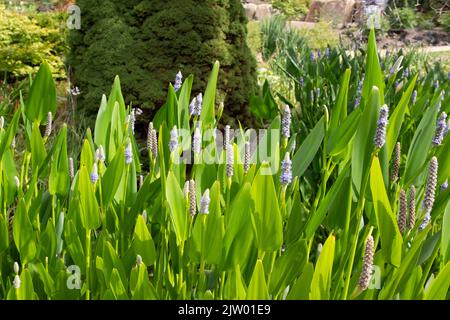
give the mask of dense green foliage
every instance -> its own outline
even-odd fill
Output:
[[[240,128],[223,144],[218,134],[220,115],[215,110],[219,63],[210,72],[201,109],[195,117],[188,114],[193,76],[188,76],[177,94],[170,84],[166,101],[153,118],[153,127],[147,147],[137,144],[133,132],[133,114],[122,96],[119,78],[115,79],[109,98],[103,96],[93,131],[87,129],[80,154],[72,159],[68,151],[67,126],[54,133],[49,126],[47,113],[55,114],[56,98],[53,80],[48,65],[42,65],[31,86],[29,96],[0,130],[0,299],[403,299],[448,299],[450,280],[450,190],[446,184],[450,175],[450,135],[443,131],[447,124],[436,120],[449,110],[449,80],[436,71],[421,76],[408,59],[394,62],[384,60],[381,68],[373,31],[363,57],[346,55],[345,51],[334,51],[295,69],[295,60],[291,69],[301,73],[305,86],[320,85],[325,99],[299,97],[304,113],[297,119],[298,108],[290,103],[280,111],[267,90],[259,107],[274,107],[269,128],[256,142],[252,132]],[[19,150],[12,143],[20,127],[29,142]],[[408,214],[402,200],[402,190],[416,189],[415,197],[408,197]],[[183,152],[195,154],[189,164],[177,161]],[[354,85],[365,75],[359,93]],[[253,150],[245,156],[245,141]],[[293,124],[286,119],[288,112],[293,113]],[[304,54],[297,62],[312,60]],[[144,162],[149,164],[148,170],[141,169]],[[361,102],[355,108],[354,101],[359,97]],[[393,151],[398,141],[402,149]],[[403,74],[402,68],[409,69],[409,74]],[[318,73],[330,78],[327,82]]]
[[[47,61],[54,75],[58,78],[65,78],[64,56],[67,52],[68,48],[65,36],[65,15],[57,13],[47,13],[23,14],[9,10],[5,10],[4,4],[0,4],[0,74],[2,78],[5,72],[8,77],[22,78],[27,76],[36,72],[43,60]]]
[[[166,88],[169,82],[173,83],[177,72],[194,75],[193,93],[204,92],[206,84],[206,74],[215,60],[220,60],[222,67],[218,86],[221,98],[225,103],[225,114],[243,120],[248,116],[245,106],[256,82],[256,63],[246,43],[246,18],[240,0],[206,0],[202,1],[182,0],[162,2],[157,0],[95,1],[77,0],[83,14],[82,29],[71,33],[72,53],[68,63],[74,68],[74,81],[84,93],[79,98],[79,104],[82,109],[87,110],[89,115],[94,115],[100,102],[98,97],[106,92],[115,74],[120,76],[123,88],[127,94],[125,98],[127,102],[145,109],[154,110],[161,106],[167,94]]]
[[[291,20],[299,20],[305,17],[308,12],[309,7],[311,0],[272,0],[273,7],[280,10],[282,14],[289,18]]]

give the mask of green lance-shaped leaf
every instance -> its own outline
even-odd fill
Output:
[[[119,118],[121,123],[125,123],[126,119],[126,108],[124,99],[121,91],[121,87],[120,80],[119,76],[116,76],[109,96],[108,99],[108,104],[107,109],[108,107],[109,112],[113,112],[116,102],[119,106],[118,111]]]
[[[81,219],[82,224],[85,229],[97,229],[101,223],[98,204],[95,195],[92,184],[90,180],[90,176],[86,166],[83,165],[80,170],[79,176],[78,191],[80,199],[80,203]]]
[[[204,256],[206,261],[211,264],[216,264],[220,263],[222,257],[223,233],[223,218],[221,214],[220,201],[220,184],[217,180],[213,185],[210,190],[210,198],[209,213],[207,216],[205,224],[205,231],[203,239],[203,243],[202,247],[204,250]]]
[[[86,138],[83,143],[83,145],[80,158],[80,167],[85,166],[89,172],[91,172],[94,160],[93,155],[93,151],[88,140]]]
[[[148,266],[152,266],[156,259],[156,255],[155,246],[152,238],[142,215],[138,215],[134,233],[134,247],[136,255],[140,255],[144,263]]]
[[[286,251],[276,260],[273,270],[271,274],[269,285],[270,293],[275,295],[286,288],[290,284],[299,276],[303,269],[307,261],[308,251],[306,240],[302,239],[292,244],[291,246],[287,247]]]
[[[390,159],[393,151],[397,142],[406,112],[408,108],[408,105],[411,100],[411,96],[415,86],[418,75],[416,75],[408,86],[407,90],[403,92],[402,96],[397,106],[394,110],[389,118],[389,121],[387,126],[386,139],[388,158]]]
[[[203,125],[203,129],[214,126],[215,116],[215,99],[216,93],[217,81],[220,65],[218,61],[216,61],[213,66],[208,82],[203,99],[203,108],[201,114],[200,119]]]
[[[409,279],[411,274],[418,264],[418,262],[423,245],[429,230],[429,226],[423,230],[424,231],[419,232],[412,242],[411,247],[405,255],[399,268],[394,269],[390,276],[383,281],[383,286],[377,298],[381,300],[389,299],[393,299],[397,292],[399,288],[406,284]]]
[[[124,136],[124,131],[125,121],[126,120],[122,121],[121,114],[121,108],[118,102],[116,102],[113,107],[112,119],[107,133],[108,134],[105,147],[107,159],[108,161],[112,161],[119,146],[123,144]]]
[[[68,220],[66,223],[64,230],[64,235],[66,246],[66,248],[69,253],[72,260],[80,267],[83,273],[86,265],[85,262],[85,255],[83,246],[81,242],[80,237],[77,231],[74,221]]]
[[[443,145],[439,147],[436,154],[438,161],[439,165],[438,176],[438,184],[440,185],[446,181],[450,175],[450,135],[448,134],[447,134],[443,141]]]
[[[97,146],[101,145],[105,147],[106,143],[108,127],[110,123],[112,114],[112,109],[108,109],[108,102],[106,97],[107,96],[103,94],[96,120],[95,124],[94,135],[94,140]]]
[[[373,141],[378,117],[381,104],[381,98],[380,91],[377,87],[373,87],[371,93],[370,98],[364,109],[361,117],[360,118],[358,128],[354,140],[352,152],[352,179],[357,192],[359,193],[363,179],[369,169],[371,154],[374,149],[374,145]]]
[[[102,186],[102,198],[103,204],[105,208],[110,204],[114,197],[116,193],[123,178],[125,170],[125,166],[124,147],[120,146],[112,161],[107,168],[101,180]]]
[[[445,208],[444,216],[442,224],[442,228],[441,247],[441,252],[444,265],[445,264],[450,261],[450,202],[448,202],[446,207]]]
[[[384,105],[384,87],[385,85],[382,71],[380,65],[377,49],[376,42],[375,33],[374,29],[371,29],[369,37],[368,44],[366,62],[366,72],[362,89],[362,97],[364,102],[370,100],[370,96],[374,86],[378,87],[380,94],[380,105]]]
[[[270,298],[269,295],[265,277],[264,269],[262,261],[258,259],[256,263],[255,267],[247,292],[246,300],[267,300]]]
[[[68,163],[67,146],[67,126],[64,124],[59,134],[57,139],[50,172],[49,181],[49,192],[53,195],[57,194],[61,196],[67,195],[69,190],[70,182]]]
[[[237,264],[233,271],[228,271],[228,275],[226,279],[224,290],[224,298],[231,299],[242,300],[246,298],[246,287],[243,281],[239,265]]]
[[[34,291],[33,281],[32,278],[31,273],[28,269],[24,269],[20,275],[20,287],[17,289],[14,288],[14,286],[11,287],[7,297],[8,300],[36,300],[38,299],[37,295]]]
[[[185,79],[181,88],[180,94],[178,98],[178,109],[177,107],[178,115],[178,121],[177,128],[183,128],[189,130],[190,126],[189,125],[189,119],[190,115],[189,112],[189,108],[191,92],[193,81],[193,75],[191,75]]]
[[[39,125],[38,122],[34,122],[33,125],[32,129],[31,146],[32,162],[32,166],[33,172],[36,172],[36,169],[42,165],[43,165],[44,160],[46,157],[46,151],[44,143],[39,129]]]
[[[167,178],[166,191],[165,189],[167,201],[170,209],[170,218],[176,234],[177,244],[179,245],[185,240],[187,236],[188,218],[186,211],[185,206],[184,196],[182,191],[175,176],[172,172],[169,172]]]
[[[330,298],[331,278],[334,258],[335,250],[335,236],[332,234],[330,234],[323,247],[318,259],[313,276],[311,283],[310,294],[310,300],[325,300]]]
[[[104,269],[102,267],[103,274],[105,278],[105,283],[110,283],[112,276],[113,269],[117,270],[123,284],[127,288],[128,284],[127,278],[124,266],[114,248],[109,242],[105,241],[103,247],[103,257],[102,255]]]
[[[396,266],[399,266],[401,261],[402,243],[402,237],[398,228],[395,215],[392,211],[387,193],[385,187],[380,165],[378,157],[374,157],[370,173],[370,185],[376,217],[377,225],[380,233],[381,245],[383,252],[386,261]]]
[[[435,278],[426,292],[425,297],[426,300],[446,300],[446,299],[450,284],[450,262],[447,262],[445,266],[439,272],[436,278]]]
[[[350,167],[347,165],[342,171],[339,175],[337,179],[331,188],[327,193],[325,197],[321,202],[317,210],[310,218],[306,224],[305,234],[308,239],[314,236],[317,229],[322,222],[332,204],[336,201],[342,201],[337,196],[339,195],[340,191],[343,187],[349,175]]]
[[[344,120],[347,116],[347,111],[348,91],[351,73],[351,68],[348,68],[342,77],[339,88],[339,92],[336,104],[331,115],[330,122],[330,131],[332,132],[338,128],[340,122]]]
[[[272,175],[262,174],[262,169],[268,169],[269,165],[264,162],[254,180],[252,186],[252,198],[254,202],[254,222],[256,230],[258,249],[264,251],[276,251],[281,247],[283,240],[282,220],[275,187]]]
[[[292,160],[292,168],[294,176],[301,176],[306,170],[311,163],[315,156],[319,148],[322,143],[324,136],[324,118],[322,117],[311,131],[303,142],[300,147],[295,154]]]
[[[116,300],[126,300],[128,299],[127,292],[119,274],[118,270],[114,268],[112,271],[109,285],[110,289],[114,296]]]
[[[19,202],[18,206],[14,215],[13,226],[13,235],[14,241],[20,254],[21,260],[24,264],[25,263],[32,261],[36,254],[37,250],[35,235],[32,224],[29,218],[27,209],[25,205],[23,197]]]
[[[246,263],[246,258],[250,253],[251,248],[253,248],[254,237],[254,233],[252,225],[251,208],[252,199],[251,196],[251,185],[247,182],[240,188],[231,205],[225,212],[225,222],[226,228],[224,236],[223,245],[227,262],[227,267],[233,269],[239,264],[243,270],[245,269]]]
[[[344,156],[355,134],[358,127],[360,118],[362,113],[360,108],[357,108],[347,117],[342,121],[341,125],[336,128],[333,132],[329,134],[327,148],[329,155],[335,157]]]
[[[6,250],[9,246],[9,237],[8,226],[8,222],[5,218],[3,214],[0,214],[0,254]]]
[[[415,132],[414,136],[409,148],[403,181],[405,185],[412,183],[415,177],[417,177],[418,172],[422,169],[427,159],[428,151],[431,145],[433,136],[436,128],[436,120],[439,109],[439,103],[436,102],[426,111],[418,127]]]
[[[10,124],[8,128],[2,138],[0,144],[0,160],[1,160],[6,149],[10,147],[16,133],[18,125],[20,118],[20,109],[15,112]]]
[[[29,96],[25,106],[25,114],[30,122],[37,122],[38,126],[45,119],[47,119],[48,112],[56,113],[56,90],[50,69],[47,63],[45,61],[41,66],[31,86]]]

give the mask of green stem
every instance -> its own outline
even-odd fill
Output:
[[[91,230],[89,229],[87,230],[86,231],[86,300],[90,300],[90,265],[91,247],[91,234],[90,236]]]
[[[370,174],[370,168],[372,164],[374,158],[377,152],[373,152],[370,159],[368,168],[366,173],[363,179],[360,191],[360,196],[358,200],[358,204],[356,210],[355,229],[353,233],[353,238],[350,258],[347,271],[347,276],[345,280],[343,295],[343,300],[347,299],[352,270],[358,241],[359,233],[358,231],[360,224],[365,203],[365,191],[369,180]]]

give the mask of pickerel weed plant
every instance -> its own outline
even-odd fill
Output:
[[[399,99],[391,97],[394,81],[383,74],[376,48],[375,34],[371,31],[363,69],[355,63],[343,73],[335,98],[309,115],[306,109],[301,116],[314,124],[307,131],[298,130],[290,118],[295,114],[291,104],[284,106],[266,129],[259,131],[228,127],[223,132],[218,129],[222,106],[217,115],[215,95],[220,63],[214,64],[207,86],[202,94],[191,97],[193,77],[177,74],[174,86],[170,85],[166,102],[148,125],[147,142],[136,141],[133,128],[138,113],[125,105],[117,77],[108,97],[102,96],[94,130],[86,132],[80,154],[68,154],[67,126],[55,123],[56,93],[49,68],[44,62],[32,83],[29,95],[0,129],[0,299],[449,299],[450,277],[450,189],[437,187],[446,183],[450,174],[450,135],[446,134],[444,112],[449,113],[448,95],[441,96],[441,90],[449,91],[449,83],[441,81],[438,90],[418,83],[413,68],[398,88]],[[26,140],[20,150],[11,146],[18,131]],[[329,51],[323,56],[314,55],[314,63],[335,57],[338,53]],[[320,85],[320,102],[331,94],[326,87]],[[348,55],[334,63],[345,63]],[[314,100],[319,96],[318,90],[313,90]]]

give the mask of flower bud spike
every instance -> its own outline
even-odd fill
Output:
[[[207,189],[202,196],[200,202],[200,213],[203,214],[209,214],[209,208],[210,200],[209,189]]]
[[[74,176],[74,162],[72,157],[70,157],[69,160],[69,175],[72,180],[73,180]]]
[[[441,145],[444,137],[444,135],[446,128],[446,124],[447,114],[444,112],[442,112],[439,117],[437,121],[436,129],[434,139],[433,137],[432,143],[434,146],[438,146]]]
[[[130,165],[132,163],[133,159],[133,154],[132,149],[131,142],[129,142],[126,147],[125,150],[125,161],[126,165]]]
[[[44,135],[44,137],[49,137],[52,131],[52,120],[53,122],[52,113],[50,112],[48,112],[47,117],[47,123]]]
[[[436,157],[433,157],[430,162],[429,166],[427,182],[426,186],[424,199],[423,202],[423,207],[424,211],[428,213],[431,212],[435,199],[435,194],[437,182],[438,170],[438,162]]]
[[[192,178],[189,182],[189,209],[191,217],[194,217],[196,213],[196,191],[195,182]]]
[[[391,176],[391,182],[395,183],[399,178],[399,174],[401,157],[401,147],[400,142],[397,142],[394,152],[394,156],[392,169]]]
[[[381,149],[385,143],[386,137],[386,129],[388,122],[388,113],[389,111],[387,105],[384,105],[380,110],[376,129],[374,139],[374,144],[376,148]]]
[[[416,190],[414,186],[411,186],[409,192],[408,206],[409,224],[409,228],[412,229],[414,228],[415,222],[416,211],[415,206]]]
[[[250,166],[250,143],[248,142],[245,143],[244,158],[244,173],[248,173]]]
[[[365,251],[362,269],[358,284],[359,288],[363,291],[367,289],[369,286],[373,265],[374,245],[374,241],[372,235],[369,235],[366,242]]]
[[[404,190],[402,189],[400,190],[399,201],[399,206],[398,225],[399,229],[401,233],[405,233],[404,232],[406,228],[407,208],[406,194]]]
[[[292,162],[290,159],[290,155],[287,151],[283,160],[282,159],[281,167],[280,182],[282,186],[286,186],[292,182]]]

